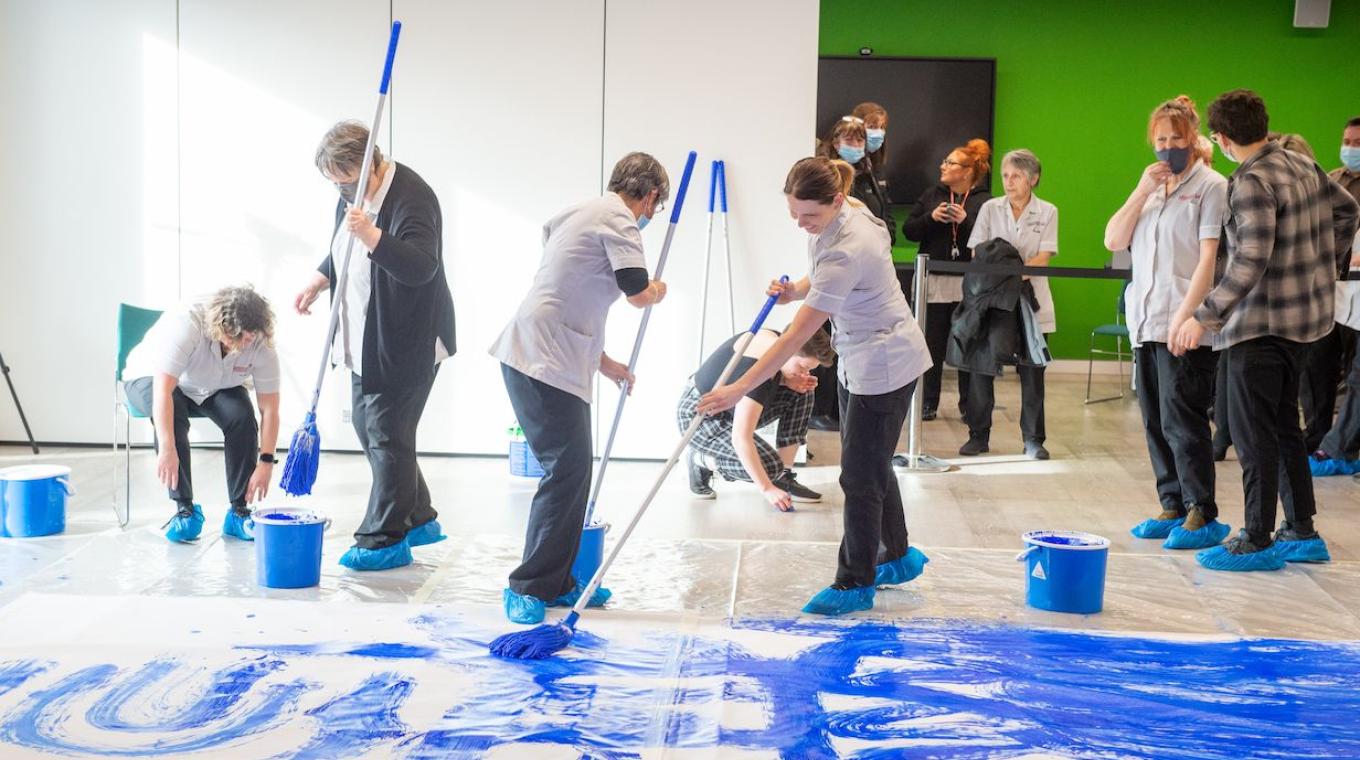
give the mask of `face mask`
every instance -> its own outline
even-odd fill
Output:
[[[1349,171],[1354,172],[1360,172],[1360,146],[1342,146],[1340,150],[1340,157],[1342,162]]]
[[[1173,174],[1179,175],[1185,170],[1189,163],[1191,152],[1189,148],[1170,148],[1154,151],[1158,160],[1169,164]]]
[[[1220,143],[1219,145],[1220,151],[1224,157],[1234,163],[1238,163],[1238,159],[1233,156],[1227,149],[1227,148]]]
[[[866,148],[868,153],[873,153],[879,150],[884,142],[886,130],[882,129],[866,129]]]
[[[639,230],[644,230],[650,221],[650,216],[643,215],[638,218],[638,224]]]
[[[865,153],[864,149],[842,144],[838,148],[839,156],[844,160],[852,165],[856,164],[864,158]]]
[[[349,204],[354,204],[356,196],[358,181],[343,184],[339,183],[335,183],[339,191],[342,198]]]

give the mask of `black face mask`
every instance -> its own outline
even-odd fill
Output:
[[[1187,147],[1183,148],[1170,148],[1154,151],[1158,160],[1168,163],[1173,173],[1178,175],[1184,171],[1188,165],[1191,153],[1190,148]]]
[[[354,204],[358,185],[358,180],[350,183],[334,183],[342,198],[349,204]]]

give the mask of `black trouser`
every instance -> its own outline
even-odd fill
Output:
[[[416,452],[416,440],[418,424],[433,384],[433,378],[398,390],[367,394],[363,392],[360,375],[352,374],[352,423],[371,468],[372,482],[366,515],[355,534],[356,545],[370,550],[399,544],[410,530],[437,518],[437,513],[432,506],[430,493],[419,467]]]
[[[544,472],[532,501],[521,564],[509,575],[509,587],[515,592],[549,602],[570,591],[577,585],[570,572],[578,551],[587,504],[593,463],[591,445],[589,404],[575,395],[551,386],[502,364],[502,374],[516,418]]]
[[[1308,345],[1273,336],[1268,336],[1241,342],[1226,349],[1222,359],[1227,363],[1229,416],[1234,443],[1243,472],[1246,528],[1257,545],[1266,545],[1275,526],[1277,497],[1283,502],[1286,519],[1291,523],[1312,518],[1316,512],[1313,485],[1299,423],[1299,373]]]
[[[923,377],[923,409],[937,409],[939,404],[946,351],[953,313],[958,303],[927,303],[925,336],[933,364]],[[966,409],[970,383],[968,373],[958,369],[959,409]]]
[[[246,511],[246,492],[258,460],[258,424],[248,391],[241,386],[217,391],[200,403],[196,403],[177,388],[172,391],[174,442],[179,463],[177,487],[169,490],[169,497],[180,505],[191,505],[194,500],[191,474],[189,433],[191,413],[208,418],[222,430],[229,503],[238,512]],[[142,377],[125,383],[125,390],[129,403],[139,413],[151,417],[153,410],[153,377]],[[154,443],[159,452],[159,441],[157,436]]]
[[[896,475],[891,462],[916,384],[914,381],[899,389],[880,395],[851,394],[843,385],[838,387],[841,416],[841,475],[839,481],[844,494],[843,518],[844,532],[840,547],[836,583],[848,587],[873,586],[876,565],[902,558],[907,552],[908,536],[902,499]]]
[[[1216,519],[1218,511],[1215,499],[1215,473],[1208,411],[1213,387],[1217,358],[1211,348],[1197,348],[1178,358],[1171,354],[1164,343],[1148,342],[1136,349],[1137,395],[1142,414],[1151,463],[1156,477],[1157,491],[1163,509],[1184,516],[1191,505],[1198,506],[1207,521]]]
[[[1215,450],[1225,450],[1232,445],[1231,429],[1228,411],[1228,375],[1225,362],[1220,358],[1215,369],[1213,413],[1214,432],[1212,440]]]
[[[838,358],[833,356],[832,364],[827,367],[818,366],[810,372],[819,381],[814,391],[814,403],[812,412],[813,416],[821,416],[839,419],[840,415],[839,404],[837,395],[838,375]],[[820,329],[827,334],[831,334],[830,321],[825,321]]]
[[[1360,446],[1360,346],[1357,345],[1346,380],[1347,391],[1333,427],[1325,436],[1320,445],[1321,450],[1327,453],[1329,457],[1336,459],[1354,457]]]
[[[1337,393],[1337,386],[1343,370],[1343,358],[1350,343],[1354,340],[1355,332],[1337,323],[1332,332],[1310,345],[1306,353],[1300,384],[1300,400],[1303,411],[1305,448],[1310,452],[1319,449],[1324,437],[1332,427]]]
[[[1024,442],[1042,444],[1046,441],[1044,405],[1044,367],[1019,365],[1016,368],[1021,386],[1022,405],[1020,425]],[[995,377],[980,373],[970,373],[970,387],[968,403],[964,417],[969,429],[970,437],[988,441],[992,424],[992,416],[995,404],[994,387]]]

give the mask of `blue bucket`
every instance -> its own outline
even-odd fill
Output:
[[[544,472],[540,463],[526,441],[520,440],[516,441],[512,440],[509,445],[509,453],[510,471],[512,475],[522,477],[543,478]]]
[[[257,584],[271,588],[303,588],[317,586],[319,582],[324,531],[330,527],[330,520],[310,510],[302,509],[279,508],[258,510],[253,514]]]
[[[611,525],[607,523],[601,523],[597,522],[584,527],[576,559],[572,568],[572,573],[580,585],[588,584],[603,563],[604,555],[604,538]]]
[[[1022,535],[1022,540],[1029,547],[1015,558],[1026,563],[1026,603],[1035,608],[1059,612],[1086,614],[1099,613],[1102,608],[1109,539],[1095,535],[1081,532],[1047,531],[1031,531]]]
[[[16,466],[0,469],[0,537],[14,538],[33,537],[56,534],[64,532],[67,498],[75,493],[70,481],[70,467],[42,464]]]

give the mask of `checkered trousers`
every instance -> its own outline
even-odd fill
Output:
[[[777,448],[804,443],[814,401],[814,392],[800,394],[780,385],[771,403],[763,407],[757,425],[758,430],[778,420],[776,446],[771,446],[763,437],[755,436],[755,443],[761,463],[768,477],[773,480],[783,473],[784,467]],[[704,419],[690,443],[691,448],[706,455],[716,461],[719,473],[727,480],[751,481],[732,444],[734,425],[733,411],[729,410]],[[686,431],[694,418],[701,396],[691,380],[686,386],[677,409],[677,423],[681,432]]]

